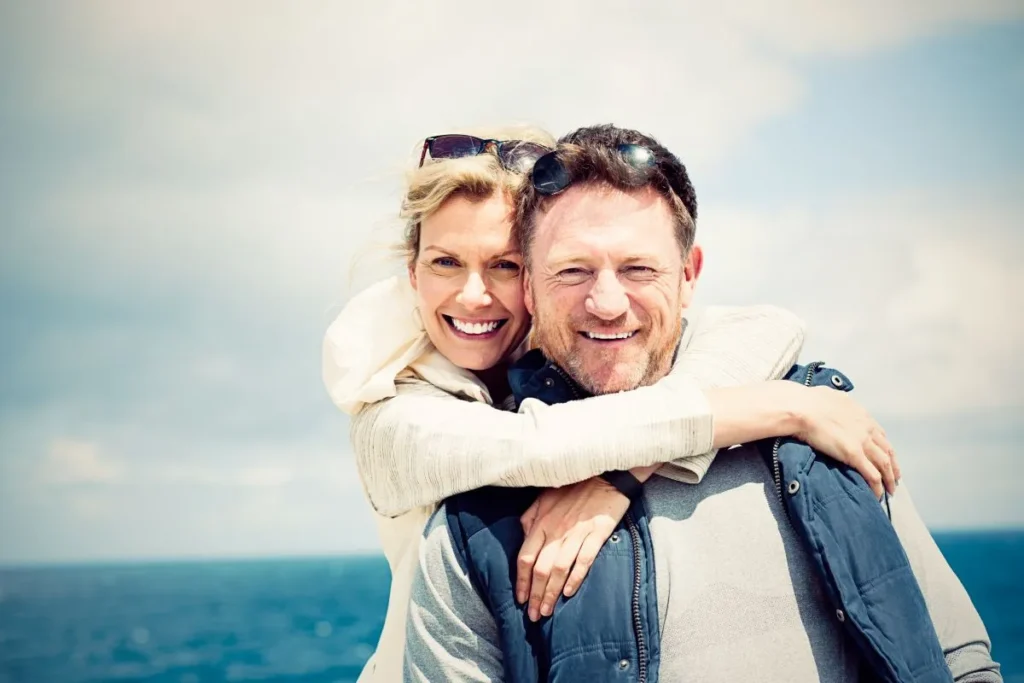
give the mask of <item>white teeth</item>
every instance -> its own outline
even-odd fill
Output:
[[[635,332],[627,332],[612,334],[604,334],[589,332],[585,332],[586,336],[589,338],[597,340],[616,340],[629,338],[635,334]]]
[[[499,325],[499,321],[492,321],[484,323],[475,323],[467,321],[463,321],[455,318],[451,318],[453,324],[456,329],[466,334],[479,335],[494,331]]]

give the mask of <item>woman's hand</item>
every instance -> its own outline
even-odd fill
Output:
[[[630,506],[630,500],[601,478],[595,477],[576,484],[545,490],[521,517],[526,537],[518,557],[516,595],[520,605],[529,599],[528,615],[535,622],[542,616],[550,616],[560,591],[568,598],[577,591],[602,547]]]
[[[884,489],[893,495],[901,474],[895,453],[882,428],[861,405],[844,392],[839,392],[827,387],[807,387],[791,383],[799,392],[795,394],[799,427],[793,435],[819,451],[857,470],[865,479],[877,497],[881,498]]]

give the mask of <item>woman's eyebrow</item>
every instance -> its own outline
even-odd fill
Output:
[[[431,250],[436,251],[455,257],[457,256],[457,254],[449,250],[436,245],[429,245],[425,247],[424,246],[423,251],[429,251]]]

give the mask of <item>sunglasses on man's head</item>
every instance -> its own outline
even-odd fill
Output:
[[[540,144],[518,140],[505,140],[483,139],[473,136],[461,134],[447,134],[427,138],[424,143],[419,164],[422,168],[428,152],[431,159],[452,159],[479,155],[492,148],[499,160],[506,169],[518,172],[525,173],[536,160],[552,150]]]
[[[531,179],[534,189],[541,195],[549,196],[557,194],[563,191],[573,182],[568,171],[560,159],[557,150],[549,152],[537,159],[531,172]],[[653,152],[642,145],[630,144],[620,144],[615,147],[624,160],[634,168],[647,171],[656,168],[657,163]]]

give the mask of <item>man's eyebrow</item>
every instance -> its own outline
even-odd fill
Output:
[[[641,262],[647,263],[652,262],[660,262],[660,259],[658,255],[652,253],[646,254],[640,254],[632,255],[622,260],[622,264],[629,265]]]

